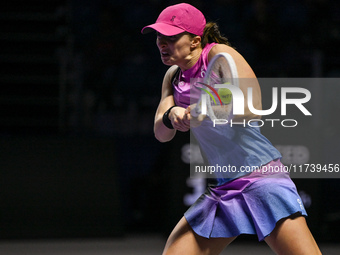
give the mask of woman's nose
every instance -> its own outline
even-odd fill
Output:
[[[166,46],[167,41],[166,40],[164,37],[158,37],[157,40],[157,44],[159,47],[163,47]]]

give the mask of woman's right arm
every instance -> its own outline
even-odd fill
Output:
[[[156,139],[160,141],[161,142],[166,142],[172,140],[176,133],[176,129],[170,129],[163,124],[163,116],[164,114],[170,107],[175,105],[174,101],[172,84],[171,83],[172,78],[175,73],[177,69],[177,66],[171,66],[166,73],[164,77],[162,86],[161,99],[159,104],[155,115],[154,126],[154,132]]]

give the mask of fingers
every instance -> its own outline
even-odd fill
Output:
[[[192,113],[195,113],[196,105],[197,104],[193,104],[193,105],[188,106],[185,111],[186,115],[185,114],[185,119],[188,120],[188,125],[191,127],[197,127],[201,125],[203,120],[208,116],[202,114],[198,114],[198,116]]]
[[[191,110],[191,106],[189,105],[185,110],[185,114],[189,114],[190,115]]]
[[[197,117],[198,121],[202,122],[206,117],[206,115],[201,114]]]
[[[190,125],[194,128],[199,126],[203,123],[202,122],[206,116],[207,115],[201,115],[203,114],[199,115],[198,117],[191,117]]]
[[[184,115],[183,118],[176,117],[173,121],[172,123],[174,128],[177,130],[184,132],[188,131],[190,128],[190,120],[186,117],[184,117],[188,115]]]
[[[200,126],[202,122],[206,117],[206,115],[201,114],[197,117],[193,117],[191,114],[191,106],[189,106],[185,109],[180,107],[173,108],[171,112],[171,121],[174,128],[175,129],[179,131],[184,132],[188,131],[191,127],[195,127]]]
[[[188,131],[190,128],[190,110],[178,107],[177,107],[172,111],[171,112],[171,119],[174,129],[184,132]]]

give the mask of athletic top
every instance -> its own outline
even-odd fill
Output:
[[[252,127],[246,124],[248,123],[230,126],[230,124],[213,126],[213,122],[208,118],[206,118],[199,127],[191,128],[191,131],[198,143],[206,165],[204,169],[207,170],[207,168],[214,169],[215,172],[209,180],[209,185],[221,185],[236,178],[246,175],[275,159],[281,158],[279,151],[272,145],[268,139],[261,134],[260,129],[254,122],[251,123]],[[203,78],[205,74],[208,64],[208,54],[210,50],[217,43],[212,43],[206,45],[202,52],[200,57],[196,64],[191,68],[185,71],[181,71],[174,78],[172,83],[173,87],[175,104],[185,108],[189,106],[193,96],[190,99],[190,80],[193,78]]]

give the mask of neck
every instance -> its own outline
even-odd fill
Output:
[[[199,59],[202,52],[202,48],[200,47],[199,47],[190,52],[190,53],[184,60],[184,61],[183,65],[179,65],[182,71],[188,70],[189,69],[195,65]]]

